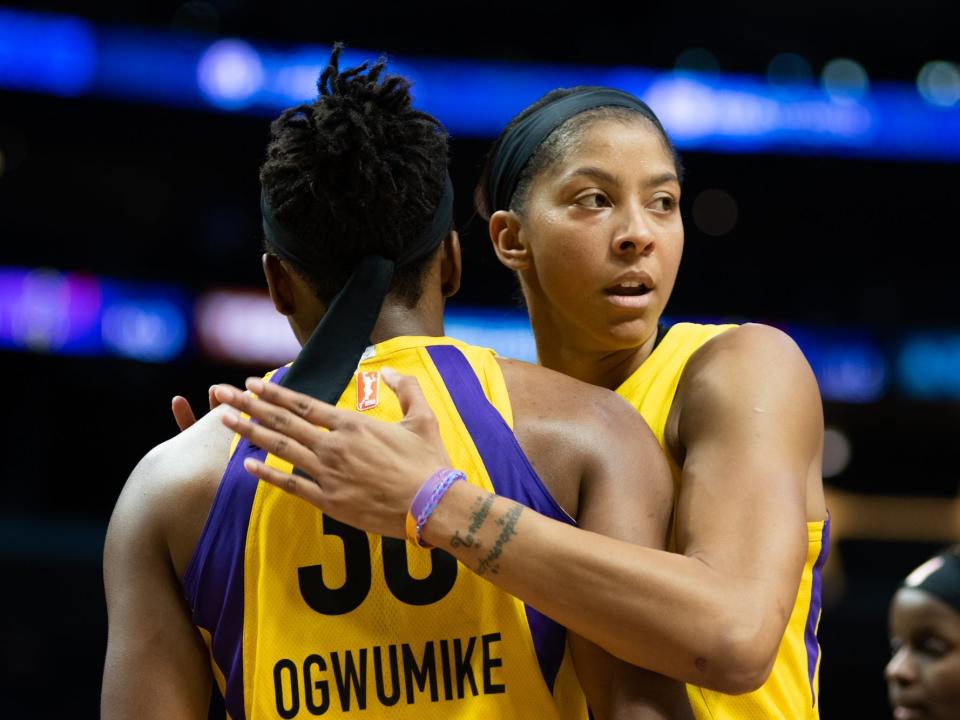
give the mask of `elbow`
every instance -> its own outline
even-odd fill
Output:
[[[763,632],[756,628],[737,627],[731,624],[725,627],[734,629],[728,631],[719,639],[714,654],[713,669],[705,668],[708,682],[699,684],[724,694],[737,695],[748,693],[759,689],[766,681],[772,671],[779,647],[779,637],[771,638],[769,632]]]

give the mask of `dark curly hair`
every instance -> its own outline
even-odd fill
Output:
[[[368,63],[341,71],[338,64],[343,45],[338,43],[318,81],[319,96],[314,102],[286,110],[271,125],[267,157],[260,170],[260,182],[276,220],[298,239],[312,243],[324,265],[307,268],[268,244],[266,249],[291,263],[315,288],[319,298],[327,303],[340,290],[362,256],[375,253],[394,260],[415,241],[431,219],[441,196],[447,175],[448,135],[438,120],[426,113],[413,109],[408,79],[385,73],[386,59],[382,57],[370,68]],[[430,256],[396,269],[391,290],[412,307],[422,292],[422,277]]]
[[[630,108],[615,106],[606,106],[587,110],[568,119],[548,135],[524,167],[510,202],[510,209],[519,213],[523,212],[532,181],[539,174],[563,158],[579,140],[587,127],[596,120],[643,121],[657,133],[673,161],[678,179],[683,180],[683,166],[680,158],[670,140],[662,130],[641,113]],[[544,106],[564,97],[589,88],[582,86],[570,88],[560,88],[552,90],[517,114],[503,130],[487,154],[474,193],[474,202],[477,214],[487,221],[494,211],[493,199],[488,197],[489,180],[494,158],[504,138],[515,125]]]

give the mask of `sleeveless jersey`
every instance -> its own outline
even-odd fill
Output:
[[[819,718],[818,687],[820,653],[816,634],[821,612],[821,572],[827,556],[829,524],[828,520],[807,523],[808,550],[795,603],[777,654],[773,669],[765,684],[754,692],[733,696],[690,685],[686,689],[697,720],[795,720]],[[674,480],[674,498],[678,496],[681,470],[666,448],[664,437],[666,423],[680,379],[687,362],[694,352],[709,340],[736,326],[678,323],[670,328],[648,358],[616,391],[625,398],[640,412],[665,450]]]
[[[266,458],[267,464],[289,471],[291,465],[238,438],[182,585],[194,620],[209,647],[213,672],[231,719],[330,717],[412,719],[587,719],[586,705],[572,670],[562,627],[475,574],[445,552],[362,532],[320,512],[314,506],[254,478],[242,468],[245,457]],[[369,349],[337,405],[392,422],[403,417],[396,396],[380,381],[378,371],[383,365],[416,377],[432,408],[454,467],[464,470],[470,482],[560,521],[574,523],[547,491],[525,457],[512,432],[512,413],[503,378],[493,352],[446,338],[397,337]],[[287,368],[267,376],[276,383]]]

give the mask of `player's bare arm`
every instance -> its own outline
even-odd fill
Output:
[[[763,682],[779,642],[804,558],[807,481],[818,468],[822,427],[819,397],[813,375],[797,347],[781,333],[761,326],[749,326],[713,340],[693,358],[680,389],[677,440],[684,471],[677,518],[681,555],[654,550],[573,528],[515,507],[509,499],[493,498],[487,511],[489,534],[478,538],[487,554],[454,539],[470,529],[480,492],[459,483],[450,490],[426,529],[427,541],[450,549],[459,559],[491,580],[622,659],[678,679],[727,692],[745,692]],[[254,381],[249,388],[266,396],[244,403],[238,391],[224,388],[218,398],[253,413],[262,423],[255,425],[228,415],[224,421],[308,473],[313,480],[281,473],[253,462],[248,470],[350,522],[399,537],[408,502],[425,476],[444,465],[445,457],[430,434],[431,412],[411,379],[394,379],[411,421],[405,426],[366,422],[305,397]],[[490,558],[506,525],[513,530]],[[314,429],[312,423],[333,429],[329,436]],[[622,435],[621,428],[610,428],[609,438]],[[635,472],[635,466],[623,465],[617,472]],[[498,573],[488,572],[496,560]]]
[[[191,620],[183,595],[180,581],[207,514],[228,454],[230,434],[221,425],[213,412],[188,431],[151,450],[132,472],[116,505],[107,534],[104,557],[104,573],[109,625],[101,704],[102,719],[206,719],[210,702],[211,680],[208,650]]]

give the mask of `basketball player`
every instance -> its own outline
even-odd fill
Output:
[[[646,419],[666,453],[673,474],[675,512],[670,553],[628,545],[555,525],[526,512],[491,581],[623,659],[688,683],[688,693],[697,718],[818,718],[820,574],[826,555],[828,528],[821,481],[822,409],[815,378],[797,346],[784,333],[762,325],[658,325],[677,273],[684,239],[680,215],[681,167],[660,122],[644,103],[620,91],[588,87],[553,91],[518,115],[494,144],[476,194],[479,213],[489,219],[489,233],[499,260],[519,276],[543,365],[575,378],[619,392]],[[439,453],[412,441],[407,427],[364,424],[362,433],[344,429],[337,410],[270,388],[256,414],[262,425],[229,419],[243,433],[270,432],[272,413],[286,407],[334,430],[330,434],[291,424],[280,429],[308,480],[252,465],[258,475],[349,521],[395,535],[403,530],[396,520],[426,475],[443,460]],[[479,493],[462,486],[447,494],[426,534],[429,543],[449,550],[464,564],[478,569],[484,553],[459,543]],[[414,384],[399,385],[407,406],[422,407]],[[503,517],[510,505],[494,500],[490,517]],[[607,438],[619,438],[626,430],[610,423]],[[330,442],[336,449],[336,468],[328,465]],[[623,465],[620,475],[627,483],[635,469]],[[373,512],[374,499],[396,498]],[[234,405],[239,394],[224,388]]]
[[[892,655],[885,672],[894,720],[960,720],[960,545],[955,545],[926,562],[909,575],[894,596],[890,609],[890,638]]]
[[[249,475],[243,467],[257,461],[285,473],[292,465],[224,429],[217,410],[143,458],[123,489],[110,523],[104,557],[109,630],[102,699],[103,718],[206,718],[212,679],[217,682],[231,720],[280,717],[463,718],[587,718],[575,671],[597,718],[684,718],[691,713],[681,684],[624,663],[573,636],[568,646],[561,626],[460,565],[448,553],[424,546],[421,531],[433,521],[426,504],[408,541],[364,533]],[[412,109],[408,82],[384,73],[384,62],[339,72],[337,47],[320,81],[317,102],[287,111],[274,122],[261,177],[264,226],[268,247],[263,264],[272,300],[305,347],[295,364],[269,374],[265,380],[334,399],[352,415],[399,421],[404,412],[379,372],[388,364],[417,379],[427,396],[447,466],[466,471],[466,479],[449,471],[433,492],[463,484],[511,504],[489,545],[488,574],[499,572],[497,556],[512,545],[515,523],[528,512],[662,548],[671,510],[669,472],[652,435],[632,409],[616,395],[541,368],[497,359],[491,352],[441,336],[444,299],[458,290],[461,254],[452,223],[452,193],[447,172],[447,136],[435,118]],[[487,530],[488,503],[471,508],[472,523]],[[624,429],[622,437],[607,437],[610,424]],[[631,483],[621,478],[621,467],[632,467]],[[469,533],[460,541],[478,547]]]

